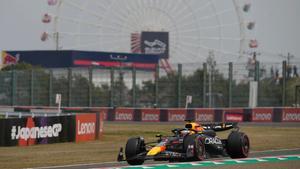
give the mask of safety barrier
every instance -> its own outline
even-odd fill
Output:
[[[290,107],[271,107],[249,108],[195,108],[191,109],[177,108],[162,109],[160,108],[125,108],[119,107],[115,108],[105,107],[106,108],[98,107],[92,108],[86,107],[82,108],[78,107],[68,107],[62,109],[63,114],[67,114],[71,112],[96,112],[103,113],[104,120],[109,121],[131,121],[154,122],[170,122],[183,121],[187,119],[202,122],[220,122],[224,121],[239,122],[300,122],[300,108]],[[38,112],[37,109],[40,109],[40,113],[41,112],[46,109],[49,109],[49,107],[14,107],[14,114],[18,115],[20,114],[15,112],[26,112],[30,115],[32,111]],[[51,112],[46,116],[56,115],[57,113]],[[11,113],[3,113],[6,115]]]
[[[237,108],[215,109],[204,109],[200,108],[196,109],[142,109],[120,108],[114,109],[107,109],[102,111],[104,114],[104,119],[108,121],[131,121],[154,122],[181,122],[187,119],[202,122],[220,122],[224,121],[233,122],[300,122],[300,108],[256,108],[252,109],[248,108]]]
[[[224,121],[233,122],[300,122],[300,108],[256,108],[252,109],[248,108],[212,109],[204,109],[200,108],[196,109],[141,109],[119,108],[114,109],[110,109],[102,110],[104,114],[104,119],[108,121],[131,121],[154,122],[181,122],[187,119],[202,122],[220,122]]]
[[[60,143],[63,142],[77,142],[88,141],[97,139],[101,138],[103,130],[103,114],[98,112],[98,113],[75,114],[71,115],[49,116],[30,117],[14,118],[6,118],[0,119],[0,146],[26,146],[38,144]]]

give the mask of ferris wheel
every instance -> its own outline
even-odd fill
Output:
[[[189,63],[202,62],[206,61],[209,53],[213,52],[217,61],[226,63],[230,61],[235,62],[240,62],[248,60],[245,51],[257,48],[257,42],[254,29],[255,25],[255,21],[251,17],[251,4],[249,0],[224,0],[220,1],[214,0],[87,0],[47,0],[47,10],[43,16],[42,21],[45,26],[45,30],[40,37],[42,41],[56,49],[61,50],[67,50],[71,49],[78,50],[104,51],[117,52],[141,52],[135,49],[135,44],[141,40],[140,37],[141,32],[168,32],[169,53],[167,59],[171,63]]]

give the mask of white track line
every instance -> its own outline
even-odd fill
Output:
[[[116,162],[103,162],[101,163],[87,163],[79,164],[69,165],[53,166],[44,167],[28,168],[24,168],[27,169],[46,169],[57,168],[72,167],[87,166],[94,165],[109,164],[116,164]]]
[[[109,164],[116,164],[116,162],[104,162],[100,163],[92,163],[80,164],[68,165],[54,166],[44,167],[28,168],[26,169],[44,169],[57,168],[72,167],[86,166],[93,165]],[[295,148],[293,149],[282,149],[272,150],[256,151],[252,151],[250,152],[251,154],[254,153],[272,152],[288,151],[299,150],[300,150],[300,148]],[[113,167],[107,167],[110,168],[115,168]]]
[[[287,149],[281,149],[269,150],[255,151],[250,151],[250,154],[255,153],[271,152],[274,152],[287,151],[300,150],[300,146],[299,148]]]

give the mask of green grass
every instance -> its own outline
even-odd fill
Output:
[[[160,133],[164,135],[169,135],[172,128],[182,127],[182,125],[172,125],[157,123],[158,124],[136,123],[131,124],[127,123],[106,123],[104,126],[105,133],[103,139],[95,141],[79,143],[66,143],[43,145],[38,145],[27,147],[0,147],[0,168],[22,168],[61,165],[87,163],[95,163],[111,161],[116,161],[118,151],[120,147],[125,145],[128,138],[132,136],[143,136],[148,141],[152,141],[156,139],[155,134]],[[244,126],[240,129],[249,135],[251,146],[251,150],[257,151],[264,150],[277,149],[300,148],[300,127],[273,127],[251,126]],[[228,132],[224,132],[219,134],[221,138],[225,138],[228,134]]]

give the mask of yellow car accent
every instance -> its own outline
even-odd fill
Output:
[[[153,156],[165,150],[167,148],[165,146],[162,146],[158,147],[154,147],[146,154],[149,156]]]

